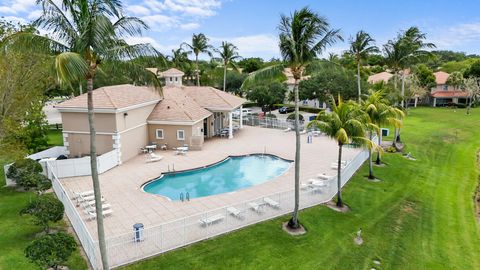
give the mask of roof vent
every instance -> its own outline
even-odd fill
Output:
[[[167,109],[170,109],[170,106],[167,106]]]

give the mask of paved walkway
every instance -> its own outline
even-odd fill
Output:
[[[220,161],[230,155],[241,155],[266,152],[284,158],[293,160],[295,153],[295,132],[285,132],[278,130],[255,127],[245,127],[235,134],[235,138],[230,140],[217,138],[206,141],[202,151],[191,151],[185,156],[174,155],[173,151],[157,151],[158,155],[165,156],[162,161],[154,163],[145,163],[145,156],[141,154],[133,159],[101,175],[100,180],[102,194],[113,209],[113,215],[105,218],[105,229],[107,238],[117,235],[132,232],[132,225],[139,222],[144,224],[146,228],[185,217],[278,192],[290,190],[294,188],[294,165],[284,174],[271,181],[234,192],[193,199],[189,202],[171,201],[164,197],[147,193],[141,190],[142,184],[159,176],[174,166],[177,171],[204,166]],[[319,173],[336,174],[330,167],[331,163],[336,161],[338,149],[335,142],[323,136],[314,137],[312,144],[306,144],[307,136],[302,134],[301,157],[301,182],[314,177]],[[81,191],[92,190],[92,185],[90,176],[60,179],[67,190]],[[356,149],[344,148],[344,160],[350,160],[360,150]],[[96,240],[96,223],[92,221],[86,221],[87,226],[92,235]],[[85,214],[77,208],[82,216],[87,219]]]

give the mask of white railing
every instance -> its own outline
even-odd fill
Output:
[[[247,201],[169,222],[143,230],[143,240],[139,242],[134,242],[134,232],[107,238],[107,249],[110,265],[116,267],[149,257],[199,241],[206,239],[253,224],[293,212],[294,205],[294,189],[288,191],[271,194]],[[302,209],[330,201],[337,192],[337,177],[325,181],[325,186],[320,189],[306,189],[300,191],[300,208]],[[363,150],[353,158],[342,172],[342,186],[350,179],[368,157],[368,150]],[[217,223],[207,226],[202,225],[200,220],[219,215],[224,218]],[[227,207],[233,207],[242,211],[241,218],[232,216],[228,212]],[[279,203],[279,207],[275,208],[265,204],[263,199],[267,197]],[[263,205],[260,212],[253,211],[249,205],[253,202]]]
[[[245,116],[243,119],[243,125],[260,127],[276,129],[288,129],[286,128],[294,129],[294,120],[279,119],[275,118],[265,117],[261,117],[253,115],[248,115],[250,116]],[[303,122],[300,125],[300,130],[303,130],[305,126]]]
[[[91,264],[94,269],[98,269],[102,268],[99,265],[100,259],[98,246],[98,242],[94,241],[84,222],[78,212],[76,208],[68,194],[56,175],[50,162],[46,162],[47,170],[47,176],[52,182],[52,187],[58,199],[64,204],[65,212],[73,227],[77,236],[80,241],[87,256]]]

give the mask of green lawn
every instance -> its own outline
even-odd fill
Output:
[[[126,267],[128,269],[367,269],[374,267],[378,269],[480,269],[480,227],[475,220],[473,196],[478,180],[476,161],[476,152],[480,144],[480,110],[473,111],[473,115],[466,116],[464,110],[419,108],[410,111],[405,127],[402,131],[402,138],[407,144],[407,150],[419,160],[410,161],[397,154],[385,154],[386,167],[376,168],[376,176],[384,180],[379,183],[368,182],[363,177],[368,169],[365,165],[344,190],[344,198],[352,210],[348,213],[337,213],[323,206],[314,207],[301,212],[300,219],[309,231],[307,235],[296,237],[286,235],[280,228],[282,222],[288,220],[289,215],[181,249]],[[352,240],[359,227],[363,229],[364,245],[356,246]],[[380,260],[382,265],[374,265],[373,260]]]
[[[48,133],[48,141],[49,147],[56,146],[63,146],[63,139],[62,130],[60,129],[50,129]]]
[[[18,192],[10,188],[3,187],[5,182],[3,170],[3,166],[8,161],[0,159],[0,191],[0,269],[36,269],[34,265],[28,262],[23,253],[25,248],[35,237],[42,229],[38,226],[34,225],[29,217],[19,215],[20,211],[35,194],[31,192]],[[78,249],[69,260],[68,265],[71,270],[80,270],[87,269],[86,261],[81,257]],[[54,145],[63,145],[61,131],[49,131],[49,144]],[[66,229],[66,224],[62,223],[57,227],[60,229]]]

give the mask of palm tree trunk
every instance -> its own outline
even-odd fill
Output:
[[[225,61],[224,68],[224,73],[223,88],[224,93],[226,90],[226,78],[227,68],[227,64]]]
[[[342,155],[342,144],[339,143],[338,161],[337,176],[337,207],[343,207],[343,203],[341,193],[341,173],[342,165],[341,167]]]
[[[382,139],[382,135],[381,128],[379,125],[380,131],[378,135],[378,144],[381,148]],[[381,164],[380,150],[379,152],[378,150],[377,155],[376,164],[379,165]]]
[[[357,64],[357,78],[358,94],[358,101],[360,104],[361,100],[361,86],[360,82],[361,84],[360,73],[360,61],[358,61]]]
[[[369,179],[375,179],[375,176],[373,174],[373,157],[372,148],[370,148],[369,151]],[[369,138],[371,142],[373,138],[373,133],[372,132],[369,134]]]
[[[402,78],[401,76],[402,81],[401,90],[401,107],[404,108],[405,108],[405,75],[403,70],[402,74]]]
[[[197,86],[200,86],[199,75],[198,60],[198,54],[196,54],[196,72]]]
[[[299,100],[298,85],[298,81],[299,80],[295,79],[294,87],[295,107],[295,136],[296,140],[295,161],[295,196],[294,209],[292,218],[287,225],[291,228],[299,228],[300,226],[298,218],[299,205],[300,169],[300,142],[299,119]]]
[[[87,94],[88,114],[88,118],[90,134],[90,153],[91,173],[92,177],[94,194],[95,202],[95,209],[97,214],[96,218],[97,224],[98,236],[100,251],[103,269],[109,269],[108,259],[106,247],[104,227],[103,221],[101,195],[98,172],[97,164],[96,141],[96,133],[94,123],[93,93],[93,78],[88,78],[87,83]]]

